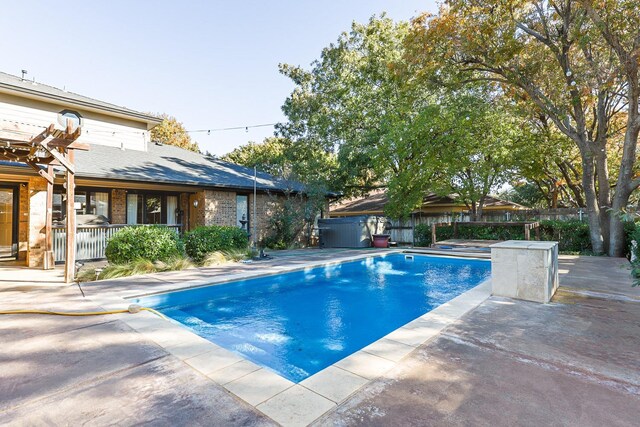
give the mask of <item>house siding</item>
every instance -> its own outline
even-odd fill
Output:
[[[0,124],[4,127],[10,128],[14,125],[33,131],[34,135],[41,132],[52,123],[56,123],[58,127],[62,127],[58,122],[58,112],[65,110],[77,111],[82,116],[82,135],[78,138],[78,142],[122,148],[127,149],[145,151],[146,145],[150,138],[146,123],[109,116],[76,108],[71,108],[51,103],[0,93]]]

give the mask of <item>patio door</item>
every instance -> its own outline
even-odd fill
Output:
[[[14,258],[17,254],[17,213],[18,207],[17,192],[17,188],[0,187],[0,259]]]

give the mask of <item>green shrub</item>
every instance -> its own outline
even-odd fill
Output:
[[[183,256],[179,256],[165,261],[158,261],[152,262],[148,260],[140,258],[123,264],[110,264],[103,268],[98,270],[94,268],[83,269],[78,272],[77,280],[81,282],[87,282],[97,280],[111,279],[135,275],[171,271],[177,271],[195,267],[191,260]]]
[[[209,254],[216,251],[222,251],[234,249],[243,249],[247,247],[248,243],[248,238],[247,233],[238,227],[226,226],[217,226],[202,226],[186,234],[184,241],[186,253],[190,257],[197,263],[202,263]]]
[[[540,240],[559,241],[559,251],[566,252],[586,254],[591,253],[591,247],[588,223],[577,220],[569,220],[565,221],[540,221]],[[483,226],[470,225],[463,223],[458,223],[457,227],[458,233],[456,238],[463,239],[496,240],[524,240],[524,227],[499,225]],[[431,226],[426,224],[419,224],[414,228],[415,242],[416,246],[430,246],[431,242]],[[438,240],[446,240],[454,237],[453,232],[453,226],[438,226],[437,235]],[[535,240],[535,230],[532,230],[531,238]]]
[[[631,260],[632,247],[632,243],[634,240],[640,244],[640,227],[633,221],[624,221],[625,250],[625,256]],[[640,259],[640,247],[637,244],[635,254],[636,258]]]
[[[159,226],[136,226],[134,227],[126,227],[118,231],[108,240],[105,252],[108,261],[112,264],[124,264],[135,260],[142,259],[150,261],[165,261],[182,255],[182,244],[175,231],[167,227]]]
[[[546,220],[540,222],[541,240],[556,241],[559,243],[559,252],[568,252],[580,254],[591,254],[592,252],[588,223],[577,220]]]

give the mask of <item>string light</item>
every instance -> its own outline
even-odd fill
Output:
[[[248,133],[250,128],[273,127],[279,123],[268,123],[266,124],[261,124],[240,126],[220,128],[186,130],[187,133],[206,133],[208,137],[213,132],[229,131],[240,130],[244,130]],[[87,134],[104,133],[110,134],[114,136],[122,134],[132,135],[130,134],[146,135],[148,131],[122,131],[100,130],[83,129],[83,133]],[[4,119],[0,119],[0,120],[8,122],[46,129],[46,126]]]
[[[225,131],[238,130],[245,130],[247,133],[249,129],[253,128],[268,127],[273,127],[279,123],[270,123],[268,124],[262,124],[243,126],[231,127],[223,128],[209,129],[189,130],[185,132],[192,133],[202,133],[206,132],[208,136],[213,132]]]

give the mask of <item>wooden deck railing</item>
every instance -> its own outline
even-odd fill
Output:
[[[114,225],[96,225],[78,226],[76,229],[76,260],[97,260],[105,258],[105,249],[107,244],[107,240],[111,237],[118,231],[126,227],[137,227],[146,225],[135,225],[118,224]],[[66,228],[62,226],[52,226],[53,248],[55,262],[65,262],[66,237]],[[177,234],[180,232],[182,225],[163,225],[174,229]]]

